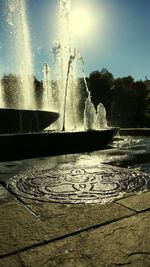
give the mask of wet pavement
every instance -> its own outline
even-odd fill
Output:
[[[138,192],[142,190],[143,191],[150,188],[150,179],[149,174],[142,173],[137,171],[131,171],[127,169],[110,166],[108,166],[101,164],[98,166],[78,166],[81,168],[78,168],[72,164],[68,167],[60,164],[58,168],[52,168],[40,170],[30,170],[19,174],[10,179],[7,185],[8,189],[13,193],[17,195],[18,198],[28,198],[34,200],[62,203],[70,203],[74,204],[81,203],[104,203],[120,197],[126,193]]]
[[[64,266],[68,267],[89,266],[105,267],[126,266],[137,267],[150,266],[150,227],[150,194],[149,190],[150,186],[149,161],[147,156],[149,155],[149,139],[142,141],[136,138],[132,142],[132,146],[128,147],[126,141],[121,144],[121,140],[114,143],[113,148],[96,152],[47,158],[32,159],[12,162],[0,162],[0,267],[37,267]],[[141,162],[138,161],[141,154]]]

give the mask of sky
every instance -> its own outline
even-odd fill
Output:
[[[72,0],[72,9],[81,6],[88,13],[90,24],[89,30],[87,30],[86,34],[76,35],[75,45],[80,52],[84,59],[86,75],[88,75],[93,71],[105,68],[113,74],[115,78],[131,75],[136,80],[144,80],[146,75],[150,80],[150,0]],[[30,36],[33,58],[34,72],[38,79],[42,79],[42,73],[43,65],[46,61],[52,68],[53,65],[53,61],[51,53],[53,42],[56,38],[59,0],[26,0],[28,23],[30,31]],[[8,60],[5,60],[4,54],[7,53],[7,58],[11,58],[7,48],[9,41],[5,36],[5,15],[4,4],[5,0],[0,0],[0,68],[0,72],[6,72],[8,69]],[[84,17],[79,23],[78,27],[83,26],[84,22]]]

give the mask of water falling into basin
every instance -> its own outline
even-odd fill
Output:
[[[2,47],[0,42],[0,107],[4,108],[5,107],[4,94],[4,90],[2,82],[2,62],[1,58],[2,54]]]
[[[48,110],[49,110],[51,106],[51,110],[52,109],[53,103],[51,102],[52,96],[52,91],[50,79],[50,68],[48,64],[46,63],[44,64],[43,73],[43,87],[42,102],[42,108]]]
[[[87,96],[86,100],[85,101],[84,118],[84,130],[93,130],[93,129],[97,130],[108,127],[107,122],[106,115],[106,111],[104,105],[101,103],[98,105],[96,110],[93,103],[92,104],[91,96],[86,79],[86,76],[84,68],[85,63],[79,52],[78,55],[79,53],[78,57],[82,65],[83,78],[84,80]]]
[[[9,30],[9,36],[8,41],[11,43],[9,53],[11,57],[7,56],[9,60],[7,66],[12,65],[13,72],[8,75],[4,75],[4,79],[2,79],[2,91],[4,84],[5,98],[9,99],[9,93],[7,96],[5,88],[11,95],[8,102],[11,106],[1,110],[1,115],[5,114],[5,118],[9,118],[11,120],[6,119],[6,124],[0,131],[3,135],[1,137],[1,144],[4,144],[0,157],[4,160],[11,160],[31,157],[44,156],[90,151],[103,147],[110,141],[116,130],[107,131],[83,131],[97,129],[95,121],[99,120],[100,112],[102,105],[96,111],[92,103],[84,69],[84,63],[79,51],[72,42],[71,19],[71,0],[60,0],[59,17],[59,28],[56,40],[52,49],[52,53],[54,57],[56,69],[55,72],[56,78],[52,82],[50,75],[50,69],[47,63],[44,67],[44,79],[43,83],[33,79],[33,70],[32,57],[27,19],[26,13],[25,0],[5,0],[7,12],[7,23]],[[60,114],[60,119],[57,125],[57,132],[40,132],[58,119],[59,114],[54,112],[40,111],[36,110],[35,99],[42,95],[42,109],[45,108],[49,109],[49,99],[52,104],[56,104],[55,107]],[[84,116],[85,126],[81,117],[80,111],[82,101],[78,81],[77,68],[82,63],[82,72],[84,83],[86,90],[87,98],[85,102]],[[5,144],[7,140],[8,133],[13,133],[8,146],[6,150]],[[36,96],[34,93],[34,81],[36,86]],[[16,138],[14,142],[14,133]],[[6,78],[6,83],[3,82]]]
[[[4,96],[4,92],[2,82],[0,79],[0,107],[4,108],[5,106]]]
[[[91,101],[91,98],[86,79],[84,68],[84,62],[78,50],[73,43],[71,24],[71,18],[72,14],[71,5],[72,0],[59,0],[59,16],[58,29],[56,39],[52,48],[52,52],[55,62],[55,85],[53,86],[50,75],[50,68],[47,63],[44,65],[43,94],[42,92],[41,107],[43,109],[57,111],[60,113],[60,120],[55,125],[57,130],[77,131],[82,130],[87,130],[103,128],[107,127],[106,118],[106,113],[103,105],[101,103],[96,110]],[[6,0],[7,19],[7,23],[9,30],[9,40],[12,45],[10,45],[11,50],[10,53],[12,57],[10,60],[13,65],[16,77],[16,88],[10,88],[12,99],[9,103],[12,108],[33,109],[37,108],[35,97],[33,78],[33,71],[32,56],[30,44],[30,37],[27,19],[25,0]],[[87,95],[87,98],[85,102],[84,119],[81,119],[80,109],[81,97],[79,85],[78,81],[79,65],[82,65],[82,70],[79,76],[83,76]],[[4,103],[3,92],[3,86],[0,84],[1,101]]]
[[[54,43],[52,50],[54,56],[56,69],[55,73],[56,75],[57,85],[58,105],[59,109],[60,117],[58,128],[60,130],[76,130],[79,126],[79,115],[77,111],[80,99],[79,99],[77,82],[76,67],[76,52],[73,46],[71,38],[71,27],[70,29],[71,23],[71,0],[61,0],[59,8],[59,17],[58,28],[57,39]]]
[[[81,56],[79,51],[74,47],[73,42],[71,24],[71,18],[72,14],[71,7],[71,0],[60,0],[59,11],[59,19],[58,28],[57,39],[54,43],[52,50],[55,62],[56,70],[55,72],[57,83],[58,107],[60,115],[58,130],[67,130],[72,131],[98,129],[107,127],[106,112],[104,107],[101,103],[96,110],[91,100],[91,97],[86,80],[86,77],[84,69],[84,62]],[[84,118],[82,122],[81,118],[79,108],[81,100],[81,96],[78,81],[77,72],[78,74],[79,65],[82,65],[82,73],[79,74],[83,76],[87,97],[85,103]]]
[[[27,20],[26,5],[24,0],[6,0],[6,9],[7,13],[6,20],[9,30],[9,39],[11,43],[10,47],[11,49],[11,54],[15,71],[18,78],[18,87],[13,93],[14,103],[13,102],[14,108],[32,109],[36,109],[35,101],[33,81],[33,73],[32,54],[30,45],[30,41],[29,30]]]

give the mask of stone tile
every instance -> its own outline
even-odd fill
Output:
[[[100,228],[90,230],[77,235],[73,236],[36,248],[30,250],[19,254],[18,262],[21,258],[22,266],[31,267],[76,267],[115,267],[119,266],[132,267],[150,267],[150,235],[146,234],[150,232],[150,213],[148,211],[142,214],[138,214],[107,225]],[[9,259],[10,258],[0,260],[0,266],[13,267],[6,264]]]
[[[26,247],[31,246],[40,242],[44,241],[46,238],[48,233],[45,227],[43,222],[42,222],[24,206],[19,203],[15,201],[0,206],[0,256],[17,251]]]
[[[26,247],[29,247],[44,241],[45,240],[49,240],[56,239],[62,236],[91,227],[93,227],[93,225],[102,224],[133,214],[134,213],[130,210],[112,203],[105,205],[68,205],[48,203],[36,203],[28,204],[29,208],[28,210],[25,205],[20,204],[17,200],[4,205],[0,206],[1,228],[0,226],[0,255],[5,255],[17,251]]]
[[[1,259],[0,260],[0,266],[3,267],[25,267],[25,265],[23,265],[19,257],[17,256],[11,256]]]
[[[118,203],[122,205],[132,209],[138,212],[141,211],[148,209],[150,206],[150,192],[144,192],[125,198],[124,198],[120,200],[116,201],[116,203]]]
[[[28,205],[31,210],[43,220],[50,229],[50,231],[55,237],[54,232],[56,235],[56,237],[78,231],[88,228],[92,227],[95,225],[101,225],[130,215],[134,214],[134,212],[124,207],[122,207],[114,203],[104,204],[106,205],[96,204],[75,204],[69,205],[50,203],[42,203],[41,202]]]
[[[12,194],[8,193],[10,192],[8,191],[1,185],[0,186],[0,205],[5,204],[3,203],[7,203],[14,200],[15,198]]]
[[[0,162],[0,182],[2,182],[6,184],[9,179],[20,172],[21,171],[25,170],[25,169],[30,167],[26,166],[25,165],[23,162],[19,161],[13,161],[11,162]]]

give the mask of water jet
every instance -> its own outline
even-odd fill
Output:
[[[43,86],[44,90],[42,98],[42,110],[38,110],[35,99],[32,71],[33,71],[32,56],[29,39],[29,32],[26,13],[25,2],[22,0],[6,0],[8,7],[8,15],[7,22],[12,31],[15,31],[14,45],[15,49],[19,47],[19,52],[23,51],[23,56],[21,60],[18,64],[19,72],[19,83],[17,95],[19,91],[19,100],[13,108],[8,107],[0,109],[0,115],[6,122],[0,128],[0,160],[11,160],[63,154],[97,150],[105,148],[119,129],[113,128],[107,128],[106,113],[104,106],[100,103],[96,111],[91,100],[90,92],[87,85],[83,59],[80,54],[78,49],[74,49],[71,36],[71,25],[70,21],[71,13],[71,0],[60,0],[59,23],[58,37],[54,44],[52,51],[55,61],[56,71],[56,92],[53,94],[50,78],[50,69],[47,63],[44,66],[44,77]],[[87,96],[85,103],[84,113],[84,117],[81,122],[81,116],[79,112],[80,98],[78,84],[77,73],[76,69],[78,64],[82,64],[82,73],[85,85]],[[55,131],[50,130],[45,130],[51,123]],[[21,30],[17,27],[19,21],[22,26]]]

